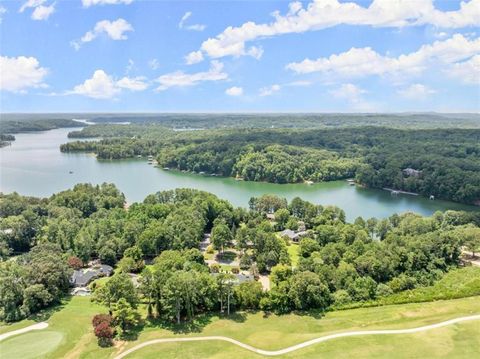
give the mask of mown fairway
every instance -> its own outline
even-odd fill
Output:
[[[411,328],[440,322],[448,319],[480,313],[480,296],[455,300],[397,305],[330,312],[323,316],[302,316],[293,314],[282,316],[271,315],[266,317],[261,313],[233,315],[230,319],[221,319],[216,316],[198,318],[196,327],[187,334],[178,334],[158,326],[146,326],[135,341],[119,343],[116,347],[103,349],[99,348],[93,335],[90,322],[92,315],[102,310],[86,298],[74,297],[60,310],[53,313],[49,320],[50,327],[43,331],[30,333],[10,338],[1,343],[0,350],[5,358],[111,358],[123,351],[145,341],[157,338],[168,337],[220,335],[230,337],[259,348],[271,350],[281,349],[320,336],[352,330],[387,329]],[[353,355],[360,358],[383,357],[462,357],[469,356],[474,357],[480,343],[480,322],[473,321],[415,334],[384,336],[371,336],[337,339],[316,345],[282,356],[288,358],[349,357]],[[182,358],[254,358],[259,356],[231,344],[220,342],[198,342],[152,345],[132,354],[131,358]]]

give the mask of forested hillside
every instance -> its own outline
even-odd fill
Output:
[[[117,159],[153,155],[161,167],[226,176],[240,177],[246,180],[282,183],[292,183],[304,181],[325,181],[355,177],[360,184],[374,188],[389,188],[419,193],[424,196],[472,204],[480,204],[480,130],[454,129],[416,130],[368,127],[300,130],[296,129],[249,129],[190,131],[174,131],[155,125],[132,125],[128,126],[100,125],[87,128],[79,132],[72,133],[70,137],[103,136],[108,138],[98,142],[73,142],[60,146],[63,152],[85,151],[93,152],[103,159]]]

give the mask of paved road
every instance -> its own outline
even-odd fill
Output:
[[[0,341],[4,340],[12,336],[18,335],[21,334],[34,330],[39,330],[44,329],[48,327],[48,323],[46,322],[41,322],[36,324],[20,329],[5,333],[0,335]]]
[[[276,351],[271,351],[259,349],[228,337],[218,336],[197,337],[179,338],[168,338],[151,340],[136,346],[118,355],[115,359],[121,359],[138,350],[147,346],[156,344],[174,342],[214,341],[215,340],[225,341],[231,343],[258,354],[269,356],[276,356],[285,354],[291,352],[319,343],[333,339],[352,336],[375,335],[409,334],[442,327],[466,321],[475,320],[480,320],[480,315],[472,315],[453,319],[435,324],[414,328],[407,329],[387,330],[353,331],[329,335],[317,338]]]

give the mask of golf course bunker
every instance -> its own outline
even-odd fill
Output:
[[[40,358],[44,357],[49,353],[54,351],[62,341],[64,335],[60,332],[52,331],[34,331],[9,338],[0,343],[0,353],[3,358],[16,359],[27,359]]]

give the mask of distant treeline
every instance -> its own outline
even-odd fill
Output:
[[[117,122],[130,122],[134,124],[154,124],[163,126],[168,128],[183,129],[239,128],[321,128],[375,126],[397,128],[420,128],[424,129],[441,128],[480,128],[480,116],[476,114],[438,114],[434,113],[402,114],[312,114],[305,113],[290,114],[239,114],[126,114],[94,115],[89,116],[90,121],[101,124]]]
[[[19,133],[20,132],[28,132],[49,130],[57,128],[68,127],[81,127],[85,125],[74,120],[69,119],[41,119],[37,120],[8,120],[0,122],[0,135]]]
[[[390,188],[418,193],[425,196],[472,204],[480,202],[480,130],[469,129],[404,130],[375,127],[321,129],[241,129],[194,131],[172,131],[156,125],[145,126],[137,125],[121,126],[103,125],[90,127],[72,135],[77,136],[84,134],[94,137],[101,137],[108,133],[108,138],[98,142],[73,142],[60,146],[63,152],[82,151],[95,152],[101,159],[115,159],[154,155],[160,166],[189,171],[241,177],[247,180],[281,183],[292,183],[304,181],[327,181],[355,176],[359,183],[372,188]]]

